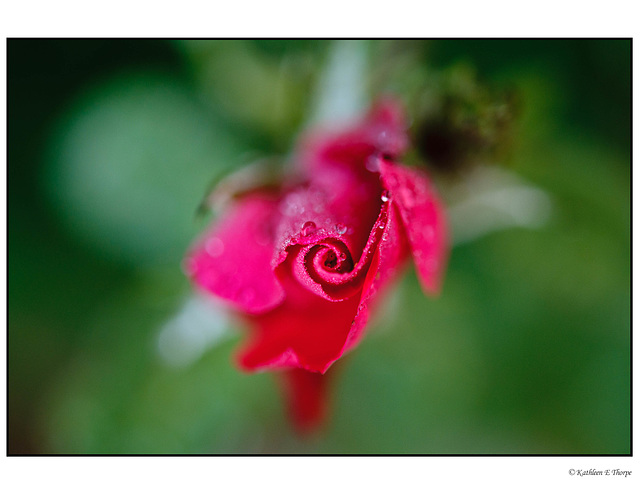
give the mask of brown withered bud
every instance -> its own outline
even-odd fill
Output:
[[[478,164],[502,160],[509,149],[512,141],[514,124],[518,113],[518,106],[517,94],[512,91],[497,91],[479,82],[472,70],[466,67],[456,66],[433,77],[424,91],[418,98],[412,137],[417,153],[432,167],[444,173],[454,173]]]

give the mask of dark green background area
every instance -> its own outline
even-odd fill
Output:
[[[9,40],[7,44],[8,178],[8,453],[287,453],[630,454],[631,444],[630,335],[631,237],[631,42],[627,40],[453,40],[396,42],[395,52],[412,51],[407,72],[424,73],[466,63],[487,84],[516,89],[521,108],[507,168],[548,193],[554,205],[551,220],[539,229],[509,228],[454,247],[441,297],[429,300],[421,293],[414,272],[409,271],[359,347],[343,360],[332,396],[333,416],[322,436],[298,439],[287,424],[276,383],[269,374],[245,375],[235,369],[230,358],[241,339],[241,328],[231,323],[227,337],[186,367],[167,367],[156,351],[159,328],[175,315],[192,291],[179,266],[184,252],[210,219],[195,214],[213,180],[259,156],[287,154],[312,106],[314,85],[327,58],[331,41],[304,40],[181,42],[154,40]],[[390,53],[387,41],[368,43],[372,55]],[[395,73],[392,87],[405,76]]]

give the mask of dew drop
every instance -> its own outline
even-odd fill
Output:
[[[347,232],[347,228],[346,225],[340,223],[336,225],[336,229],[337,233],[341,235],[346,233]]]
[[[305,212],[305,210],[300,193],[298,192],[293,192],[288,195],[280,205],[280,210],[282,214],[289,216],[293,216],[298,215]]]
[[[379,157],[374,155],[375,156],[370,156],[366,161],[365,166],[367,170],[373,173],[376,173],[380,171],[380,159]]]
[[[388,190],[383,190],[381,197],[382,202],[386,202],[389,201],[390,197],[390,194]]]
[[[316,225],[313,221],[308,221],[304,223],[302,227],[302,231],[303,235],[307,236],[310,235],[316,231]]]
[[[214,237],[206,241],[205,248],[206,252],[212,257],[217,257],[221,256],[224,252],[225,247],[223,242],[217,237]]]

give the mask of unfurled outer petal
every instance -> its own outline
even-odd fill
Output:
[[[404,152],[408,144],[404,115],[399,105],[391,99],[383,99],[375,105],[358,126],[347,130],[333,133],[325,131],[307,136],[300,154],[300,163],[305,172],[314,174],[328,166],[340,166],[365,171],[367,167],[375,166],[375,162],[369,165],[366,160],[377,155],[393,158]]]
[[[429,293],[439,293],[443,274],[446,266],[448,254],[448,234],[444,209],[426,174],[416,169],[412,169],[386,160],[381,160],[380,169],[383,186],[387,188],[389,200],[399,211],[417,270],[419,280],[424,290]]]
[[[242,368],[252,371],[280,368],[302,368],[309,371],[324,373],[340,356],[359,302],[359,294],[345,301],[332,302],[315,295],[300,287],[294,292],[287,292],[287,299],[279,307],[265,314],[255,316],[250,319],[256,329],[247,347],[241,351],[238,361]]]
[[[274,248],[274,223],[278,217],[278,201],[274,196],[264,193],[254,193],[239,200],[201,239],[186,259],[186,270],[195,283],[202,289],[229,301],[235,308],[251,314],[261,313],[269,310],[281,303],[284,298],[284,292],[271,267]]]
[[[370,307],[375,307],[377,299],[384,297],[385,289],[401,273],[409,254],[409,248],[405,237],[404,228],[397,208],[387,202],[389,209],[383,227],[380,241],[376,248],[367,276],[363,283],[361,296],[357,311],[342,352],[346,352],[355,346],[363,336],[365,327],[369,317]],[[379,230],[381,225],[376,225]]]

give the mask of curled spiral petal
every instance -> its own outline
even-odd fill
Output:
[[[288,248],[290,258],[293,264],[292,269],[296,279],[313,293],[330,301],[342,301],[356,295],[362,288],[374,255],[383,235],[387,220],[389,204],[383,203],[378,217],[371,230],[365,246],[360,255],[358,261],[354,263],[354,256],[344,241],[330,236],[318,239],[315,243],[302,246],[295,245]]]

